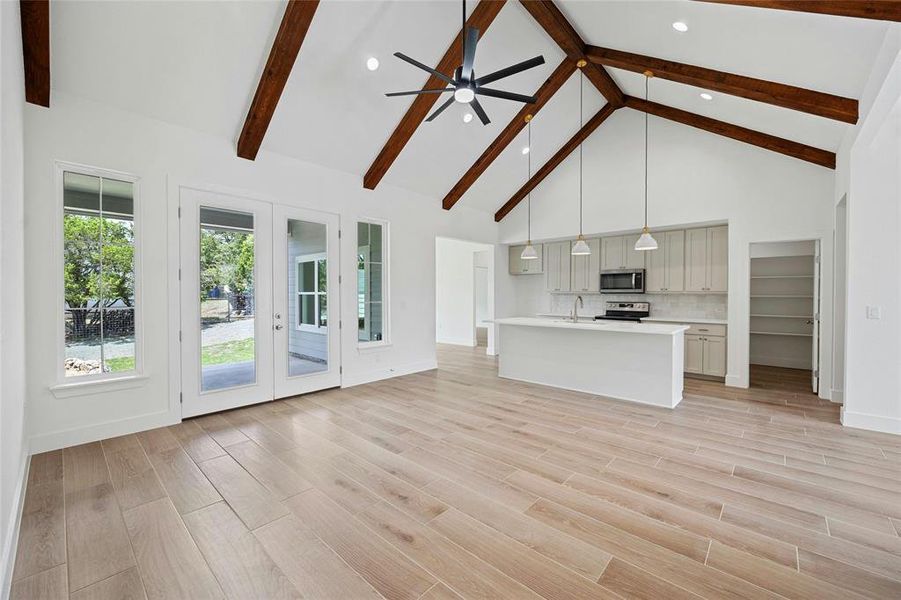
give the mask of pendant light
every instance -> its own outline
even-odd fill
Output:
[[[579,234],[576,242],[572,245],[571,254],[574,256],[585,256],[591,254],[591,250],[584,238],[582,232],[582,227],[583,211],[582,207],[583,201],[583,169],[582,142],[579,145]],[[584,74],[581,70],[588,63],[583,59],[576,64],[580,69],[580,124],[579,129],[581,130],[582,126],[583,112],[583,86]]]
[[[658,244],[651,234],[648,225],[648,112],[645,110],[645,156],[644,191],[644,226],[641,234],[634,247],[636,251],[646,251],[658,249]],[[654,75],[650,70],[644,72],[646,79],[646,89],[645,100],[648,101],[648,95],[649,79]]]
[[[538,255],[531,241],[531,193],[529,192],[527,196],[528,220],[528,241],[520,256],[521,260],[534,260],[538,259]],[[528,172],[527,183],[531,176],[531,123],[532,115],[528,114],[525,118],[527,124],[528,146],[529,152],[526,153],[527,157]]]

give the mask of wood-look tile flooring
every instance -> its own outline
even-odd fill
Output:
[[[439,370],[211,415],[173,426],[35,456],[32,461],[12,592],[13,599],[185,598],[441,599],[456,598],[576,599],[599,598],[900,598],[901,592],[901,438],[841,428],[836,407],[808,393],[760,389],[740,390],[705,381],[687,380],[685,400],[673,412],[498,379],[494,361],[476,350],[442,347]]]

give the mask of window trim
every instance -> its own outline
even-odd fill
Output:
[[[142,281],[143,267],[143,206],[141,200],[140,177],[135,174],[65,161],[58,160],[54,162],[56,203],[53,230],[54,259],[56,263],[55,280],[57,313],[56,318],[57,335],[56,384],[50,387],[52,391],[73,388],[83,390],[88,386],[101,385],[108,387],[119,387],[124,380],[145,381],[144,370],[143,289]],[[67,172],[128,182],[133,185],[133,199],[135,330],[135,369],[128,371],[79,376],[66,378],[65,373],[65,252],[64,229],[64,175]]]
[[[358,302],[355,308],[354,333],[358,351],[363,351],[370,349],[391,345],[391,321],[390,314],[391,310],[390,291],[390,221],[376,218],[362,217],[356,219],[354,223],[354,238],[355,244],[353,249],[354,263],[354,280],[356,289],[354,296],[357,300],[360,292],[357,282],[357,261],[359,245],[359,234],[358,223],[365,223],[378,225],[382,227],[382,332],[382,339],[374,341],[360,341],[357,322]]]
[[[295,309],[295,330],[300,331],[319,334],[328,334],[329,325],[310,325],[302,323],[301,314],[302,309],[300,298],[303,295],[311,295],[315,296],[315,307],[314,312],[318,321],[320,313],[319,310],[320,296],[327,296],[327,291],[323,292],[319,290],[319,261],[323,260],[327,260],[327,252],[316,253],[296,256],[295,259],[295,300],[296,304]],[[316,292],[302,292],[299,290],[300,284],[300,275],[298,271],[299,265],[308,262],[313,262],[315,266],[315,278]],[[327,315],[327,324],[329,319]]]

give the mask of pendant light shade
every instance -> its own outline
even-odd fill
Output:
[[[590,255],[591,251],[589,246],[581,234],[573,245],[571,251],[571,255],[575,256],[579,256]]]
[[[529,238],[527,243],[520,256],[521,260],[537,260],[539,256],[531,241],[531,198],[529,192],[527,201],[528,211],[528,234]],[[531,149],[531,127],[530,122],[533,115],[529,114],[524,118],[527,124],[528,134],[528,144],[527,148]],[[531,177],[531,152],[527,152],[527,163],[528,172],[527,182]]]
[[[642,232],[634,247],[636,251],[658,250],[658,244],[651,234],[648,225],[648,113],[645,111],[645,167],[644,190],[644,225]],[[645,100],[648,101],[648,88],[649,80],[653,73],[647,70],[644,74],[646,77],[646,89]]]

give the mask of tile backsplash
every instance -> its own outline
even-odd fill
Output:
[[[686,318],[727,319],[727,294],[658,294],[648,293],[646,294],[583,294],[584,309],[579,309],[580,315],[603,315],[606,301],[640,302],[650,302],[651,317],[678,318]],[[563,315],[571,313],[576,294],[550,294],[550,313]]]

